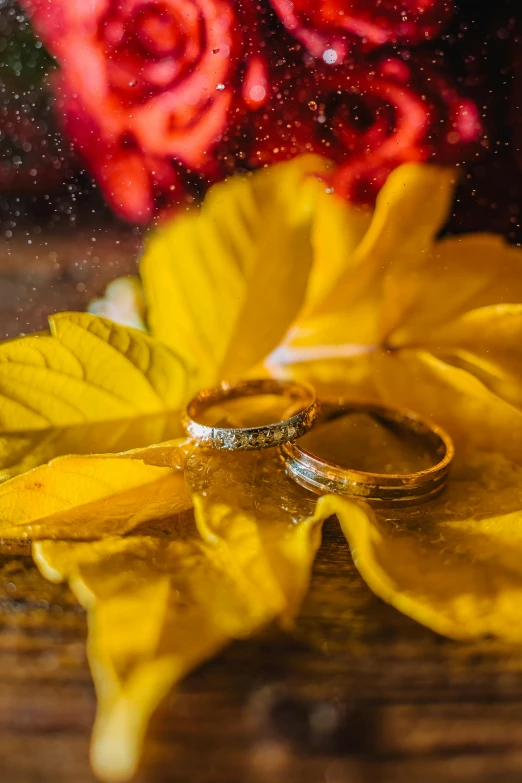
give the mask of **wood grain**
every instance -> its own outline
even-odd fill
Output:
[[[138,783],[479,783],[522,781],[522,650],[489,641],[461,644],[440,638],[374,598],[355,570],[343,537],[335,521],[329,521],[315,566],[311,589],[294,633],[287,636],[272,628],[249,642],[236,643],[187,678],[154,718]],[[85,657],[85,616],[66,587],[47,584],[32,564],[27,545],[4,543],[0,548],[0,780],[4,783],[94,783],[87,756],[95,699]],[[115,275],[134,272],[140,239],[133,234],[114,227],[93,243],[88,234],[50,235],[33,246],[19,239],[0,251],[0,333],[4,336],[44,327],[48,311],[81,307]]]

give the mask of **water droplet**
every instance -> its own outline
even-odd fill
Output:
[[[323,55],[323,59],[325,63],[329,65],[333,65],[338,59],[338,55],[335,49],[329,48],[324,51]]]
[[[249,94],[251,99],[255,102],[259,102],[263,101],[266,95],[266,89],[261,85],[254,85],[250,90]]]
[[[225,85],[222,83],[220,83],[216,85],[216,90],[221,91],[225,89]]]

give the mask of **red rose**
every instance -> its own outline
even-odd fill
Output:
[[[366,50],[387,44],[415,44],[434,37],[447,22],[453,11],[453,0],[356,0],[271,0],[273,6],[287,29],[304,44],[310,53],[331,65],[342,62],[356,40]]]
[[[35,28],[59,63],[61,103],[68,127],[74,129],[74,135],[91,169],[99,175],[100,165],[95,156],[100,155],[114,167],[116,160],[134,161],[135,175],[130,180],[136,188],[138,180],[147,181],[145,173],[154,170],[156,178],[164,179],[164,168],[172,173],[172,161],[176,161],[210,178],[219,177],[219,167],[211,152],[225,129],[230,104],[237,89],[236,79],[243,45],[241,36],[235,27],[237,21],[232,5],[226,0],[88,0],[25,0],[24,4]],[[144,220],[152,211],[143,187],[141,195],[129,194],[122,198],[120,212],[132,220]],[[81,127],[87,121],[94,144],[89,143],[85,129]]]
[[[478,142],[483,132],[476,104],[460,96],[431,64],[424,66],[420,59],[411,67],[399,58],[386,58],[362,68],[344,65],[337,68],[316,65],[312,68],[289,68],[273,80],[273,94],[268,104],[253,116],[247,162],[253,166],[264,165],[312,151],[330,157],[339,164],[332,182],[337,193],[352,200],[363,202],[372,201],[391,170],[403,162],[433,160],[439,163],[458,162]]]
[[[301,46],[275,20],[270,7],[247,0],[60,0],[23,0],[35,27],[60,65],[56,85],[64,128],[104,190],[109,202],[119,214],[135,222],[148,222],[161,204],[168,206],[184,200],[190,177],[205,185],[240,166],[255,167],[311,151],[331,157],[339,164],[332,185],[341,195],[354,200],[372,200],[388,173],[403,161],[430,160],[440,162],[460,160],[482,133],[476,104],[458,95],[424,53],[408,62],[396,57],[357,56],[356,64],[342,63],[348,35],[361,35],[369,48],[388,42],[425,39],[436,32],[452,9],[449,0],[403,0],[404,6],[394,6],[394,0],[376,0],[372,11],[363,0],[326,0],[306,9],[302,0],[283,8],[283,0],[273,0],[286,26],[323,60],[303,59]]]
[[[145,153],[130,136],[104,133],[79,100],[70,94],[67,87],[57,79],[54,85],[64,131],[103,190],[106,200],[115,213],[126,220],[137,223],[148,223],[158,211],[173,204],[179,204],[184,197],[190,198],[181,168],[168,158]]]

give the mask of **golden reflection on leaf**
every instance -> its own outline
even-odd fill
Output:
[[[331,513],[336,513],[351,548],[354,562],[364,579],[377,595],[404,613],[442,634],[459,639],[468,639],[491,635],[509,642],[522,642],[520,603],[522,592],[522,467],[499,454],[474,451],[460,454],[455,462],[446,491],[436,500],[407,509],[374,511],[367,505],[331,495],[326,497]],[[398,439],[369,415],[347,416],[319,427],[303,438],[303,443],[317,454],[347,467],[383,472],[414,471],[427,467],[431,460],[430,454],[412,450],[408,439]]]
[[[244,576],[246,586],[254,600],[263,604],[268,602],[284,621],[291,621],[298,609],[308,585],[310,570],[320,539],[320,519],[315,516],[316,497],[289,480],[278,454],[273,448],[264,452],[230,453],[205,452],[196,447],[187,457],[185,468],[187,484],[193,498],[197,527],[204,541],[226,554]]]

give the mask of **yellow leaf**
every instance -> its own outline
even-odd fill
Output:
[[[148,444],[176,434],[176,415],[186,397],[188,380],[186,366],[167,348],[141,332],[123,327],[89,314],[63,313],[49,317],[50,334],[41,334],[20,338],[0,345],[0,476],[4,478],[32,467],[55,456],[69,452],[105,451],[112,446],[115,450]],[[106,445],[102,447],[105,432],[100,423],[106,423]]]
[[[522,352],[519,348],[522,344],[522,304],[497,304],[470,311],[432,333],[426,338],[425,343],[435,355],[445,361],[469,372],[481,381],[491,392],[522,410]]]
[[[74,453],[79,454],[116,453],[180,437],[184,434],[182,430],[179,412],[166,412],[107,422],[96,422],[79,425],[0,434],[0,481],[13,477],[48,462],[55,457]]]
[[[383,399],[393,405],[411,409],[443,426],[455,440],[457,445],[494,450],[520,462],[522,458],[522,411],[497,395],[472,373],[442,361],[426,351],[401,350],[388,353],[381,351],[374,356],[374,378]]]
[[[188,455],[185,467],[187,485],[192,493],[197,527],[203,539],[208,545],[226,553],[227,557],[243,575],[245,586],[256,605],[269,607],[280,616],[283,623],[290,622],[298,609],[308,586],[312,562],[320,542],[321,524],[324,518],[320,509],[316,509],[316,497],[288,478],[278,455],[274,450],[236,454],[195,450]]]
[[[180,440],[158,446],[140,449],[117,455],[65,456],[10,480],[0,486],[0,537],[42,539],[43,538],[92,539],[104,536],[125,533],[146,521],[161,519],[191,507],[191,500],[186,492],[182,468],[186,440]]]
[[[202,542],[191,520],[179,516],[160,534],[109,538],[93,543],[43,541],[33,544],[33,556],[43,575],[54,582],[67,579],[75,595],[89,613],[88,656],[96,688],[98,704],[91,748],[91,759],[94,770],[103,781],[127,781],[136,772],[144,736],[150,716],[175,683],[188,672],[231,640],[252,634],[258,627],[274,617],[271,607],[254,606],[242,580],[237,583],[234,570],[220,551]]]
[[[404,297],[405,288],[411,289],[410,306],[390,328],[389,343],[395,347],[427,341],[436,345],[438,331],[445,328],[469,311],[490,306],[522,303],[522,254],[520,249],[507,244],[501,236],[478,233],[443,239],[434,243],[419,274],[413,275],[396,270],[387,293],[388,300]]]
[[[330,193],[324,187],[318,190],[315,205],[312,232],[312,239],[314,258],[309,280],[304,308],[305,312],[313,311],[315,306],[323,301],[349,269],[358,263],[356,249],[362,240],[368,229],[372,218],[372,211],[368,208],[349,203],[344,199]]]
[[[387,334],[403,310],[409,306],[408,291],[382,302],[390,275],[415,275],[418,269],[423,268],[434,237],[448,217],[455,174],[453,170],[426,165],[405,164],[391,173],[379,194],[370,226],[351,257],[345,260],[345,270],[330,293],[317,305],[313,314],[308,314],[306,325],[315,342],[329,344],[342,342],[369,345],[378,344]]]
[[[469,639],[491,635],[508,642],[521,643],[522,636],[522,468],[499,455],[474,452],[467,455],[465,462],[453,475],[446,493],[435,501],[409,510],[375,514],[368,506],[353,504],[331,495],[329,501],[339,520],[350,545],[356,566],[374,593],[417,621],[444,635],[457,639]]]
[[[325,167],[320,158],[304,157],[243,178],[236,177],[211,188],[199,213],[178,217],[150,238],[142,260],[141,271],[149,308],[149,323],[154,336],[197,363],[199,387],[210,385],[220,378],[237,376],[264,359],[282,338],[302,305],[312,261],[311,230],[314,200],[320,187],[311,173]]]
[[[288,347],[284,346],[272,355],[280,364],[266,364],[279,377],[289,377],[311,383],[316,391],[318,399],[330,399],[338,397],[362,398],[368,400],[379,400],[379,392],[374,381],[373,372],[373,355],[369,352],[357,353],[353,356],[345,358],[337,357],[330,347],[330,357],[321,358],[321,346]]]

